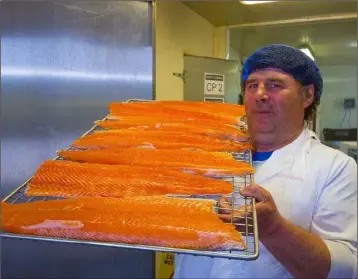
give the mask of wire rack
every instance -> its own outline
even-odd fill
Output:
[[[132,249],[147,250],[172,253],[214,257],[245,260],[255,260],[259,255],[258,233],[255,200],[249,197],[243,197],[239,192],[240,187],[244,187],[253,183],[253,175],[249,175],[220,177],[215,179],[221,179],[231,183],[233,190],[231,194],[227,195],[169,195],[167,196],[186,198],[212,199],[216,200],[216,206],[212,209],[218,214],[226,213],[230,220],[229,220],[237,229],[241,234],[245,243],[246,248],[241,250],[215,251],[209,251],[195,250],[143,245],[137,245],[121,243],[115,243],[90,241],[37,236],[8,233],[2,233],[1,237],[57,242],[113,247]],[[55,197],[33,197],[26,196],[25,191],[28,183],[31,181],[31,177],[17,188],[2,201],[15,204],[31,202],[43,200],[58,200],[63,198]],[[251,151],[236,153],[231,153],[235,160],[251,163]],[[94,126],[82,136],[82,137],[102,128]],[[241,122],[238,128],[244,128],[245,122]],[[146,100],[127,100],[129,102],[148,101]],[[54,160],[61,160],[61,157],[55,157]]]

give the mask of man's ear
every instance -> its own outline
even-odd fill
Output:
[[[305,86],[304,95],[304,108],[308,108],[314,101],[314,94],[315,90],[314,85],[308,85],[310,86]]]

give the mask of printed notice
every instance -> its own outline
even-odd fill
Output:
[[[174,274],[174,267],[175,255],[174,253],[156,252],[155,253],[155,279],[172,279]]]
[[[224,103],[224,98],[207,97],[204,97],[204,102],[219,103]]]
[[[225,76],[221,74],[215,74],[205,73],[204,76],[204,94],[207,95],[225,95]]]

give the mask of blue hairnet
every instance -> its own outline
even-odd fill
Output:
[[[250,74],[258,70],[266,68],[274,68],[279,69],[293,76],[293,77],[304,85],[309,85],[313,84],[315,89],[315,99],[319,100],[321,96],[323,87],[323,81],[319,70],[316,64],[313,60],[300,50],[286,45],[278,44],[272,44],[261,48],[252,53],[246,60],[243,66],[241,77],[241,84],[244,84]]]

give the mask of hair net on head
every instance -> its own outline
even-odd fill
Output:
[[[241,84],[244,84],[250,74],[258,70],[269,68],[276,68],[293,76],[293,77],[304,85],[308,85],[313,84],[315,89],[315,99],[319,100],[321,96],[323,87],[323,81],[319,70],[316,64],[313,60],[300,50],[286,45],[276,44],[272,44],[261,48],[252,53],[246,60],[243,66],[241,77]]]

